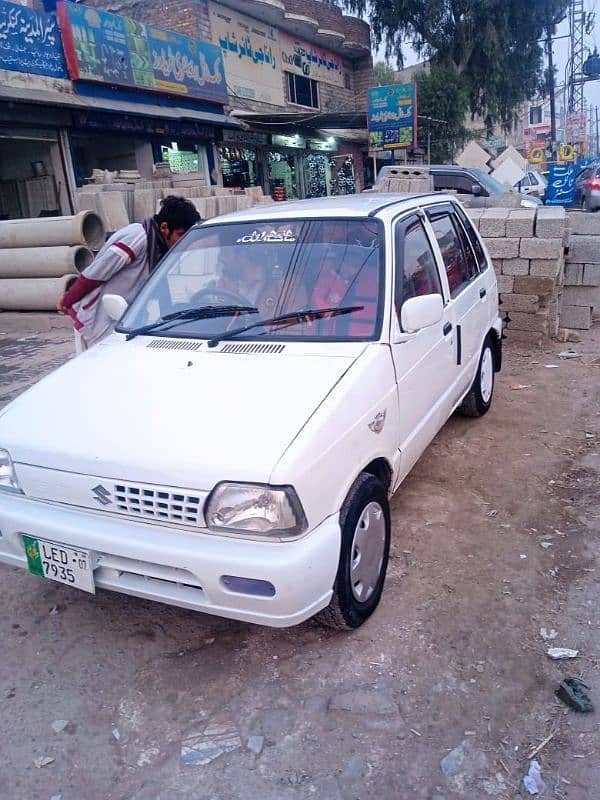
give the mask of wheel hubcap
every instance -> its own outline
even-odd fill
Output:
[[[493,361],[491,349],[486,346],[482,358],[480,372],[480,388],[483,401],[487,404],[491,397],[493,385]]]
[[[376,502],[371,502],[363,510],[356,527],[352,545],[350,572],[351,587],[353,595],[358,602],[365,602],[370,598],[374,591],[381,572],[385,548],[386,532],[385,516],[381,505]]]

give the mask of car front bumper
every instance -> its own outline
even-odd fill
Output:
[[[340,536],[339,515],[331,516],[303,538],[287,542],[270,542],[220,536],[205,532],[195,532],[134,521],[129,519],[30,499],[23,496],[1,493],[0,498],[0,562],[27,569],[22,536],[26,535],[92,551],[95,586],[181,607],[247,622],[276,627],[286,627],[305,621],[329,603],[339,560]],[[232,591],[223,584],[222,576],[232,576],[271,583],[275,588],[275,594],[269,597]]]

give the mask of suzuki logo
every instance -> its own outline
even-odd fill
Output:
[[[94,499],[98,502],[103,505],[108,505],[112,503],[110,498],[111,494],[105,487],[101,485],[97,485],[92,489],[92,493],[95,495]]]

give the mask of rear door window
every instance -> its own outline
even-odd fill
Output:
[[[456,297],[466,286],[478,271],[473,254],[469,257],[469,250],[465,248],[466,235],[461,236],[460,224],[453,214],[448,212],[430,213],[430,218],[432,227],[441,252],[447,275],[451,296]]]
[[[470,244],[472,248],[479,271],[483,271],[487,269],[489,265],[488,260],[484,252],[482,245],[473,225],[467,214],[457,205],[455,208],[455,212],[459,218],[466,232]]]

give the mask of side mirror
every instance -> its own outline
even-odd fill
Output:
[[[411,298],[405,301],[401,310],[401,322],[404,333],[415,333],[421,329],[432,326],[441,321],[443,314],[443,297],[439,294],[429,294]]]
[[[474,196],[478,196],[482,194],[482,187],[477,184],[473,184],[471,187],[471,192]]]
[[[128,303],[122,296],[114,294],[107,294],[102,299],[103,309],[112,320],[117,321],[123,316],[128,307]]]

